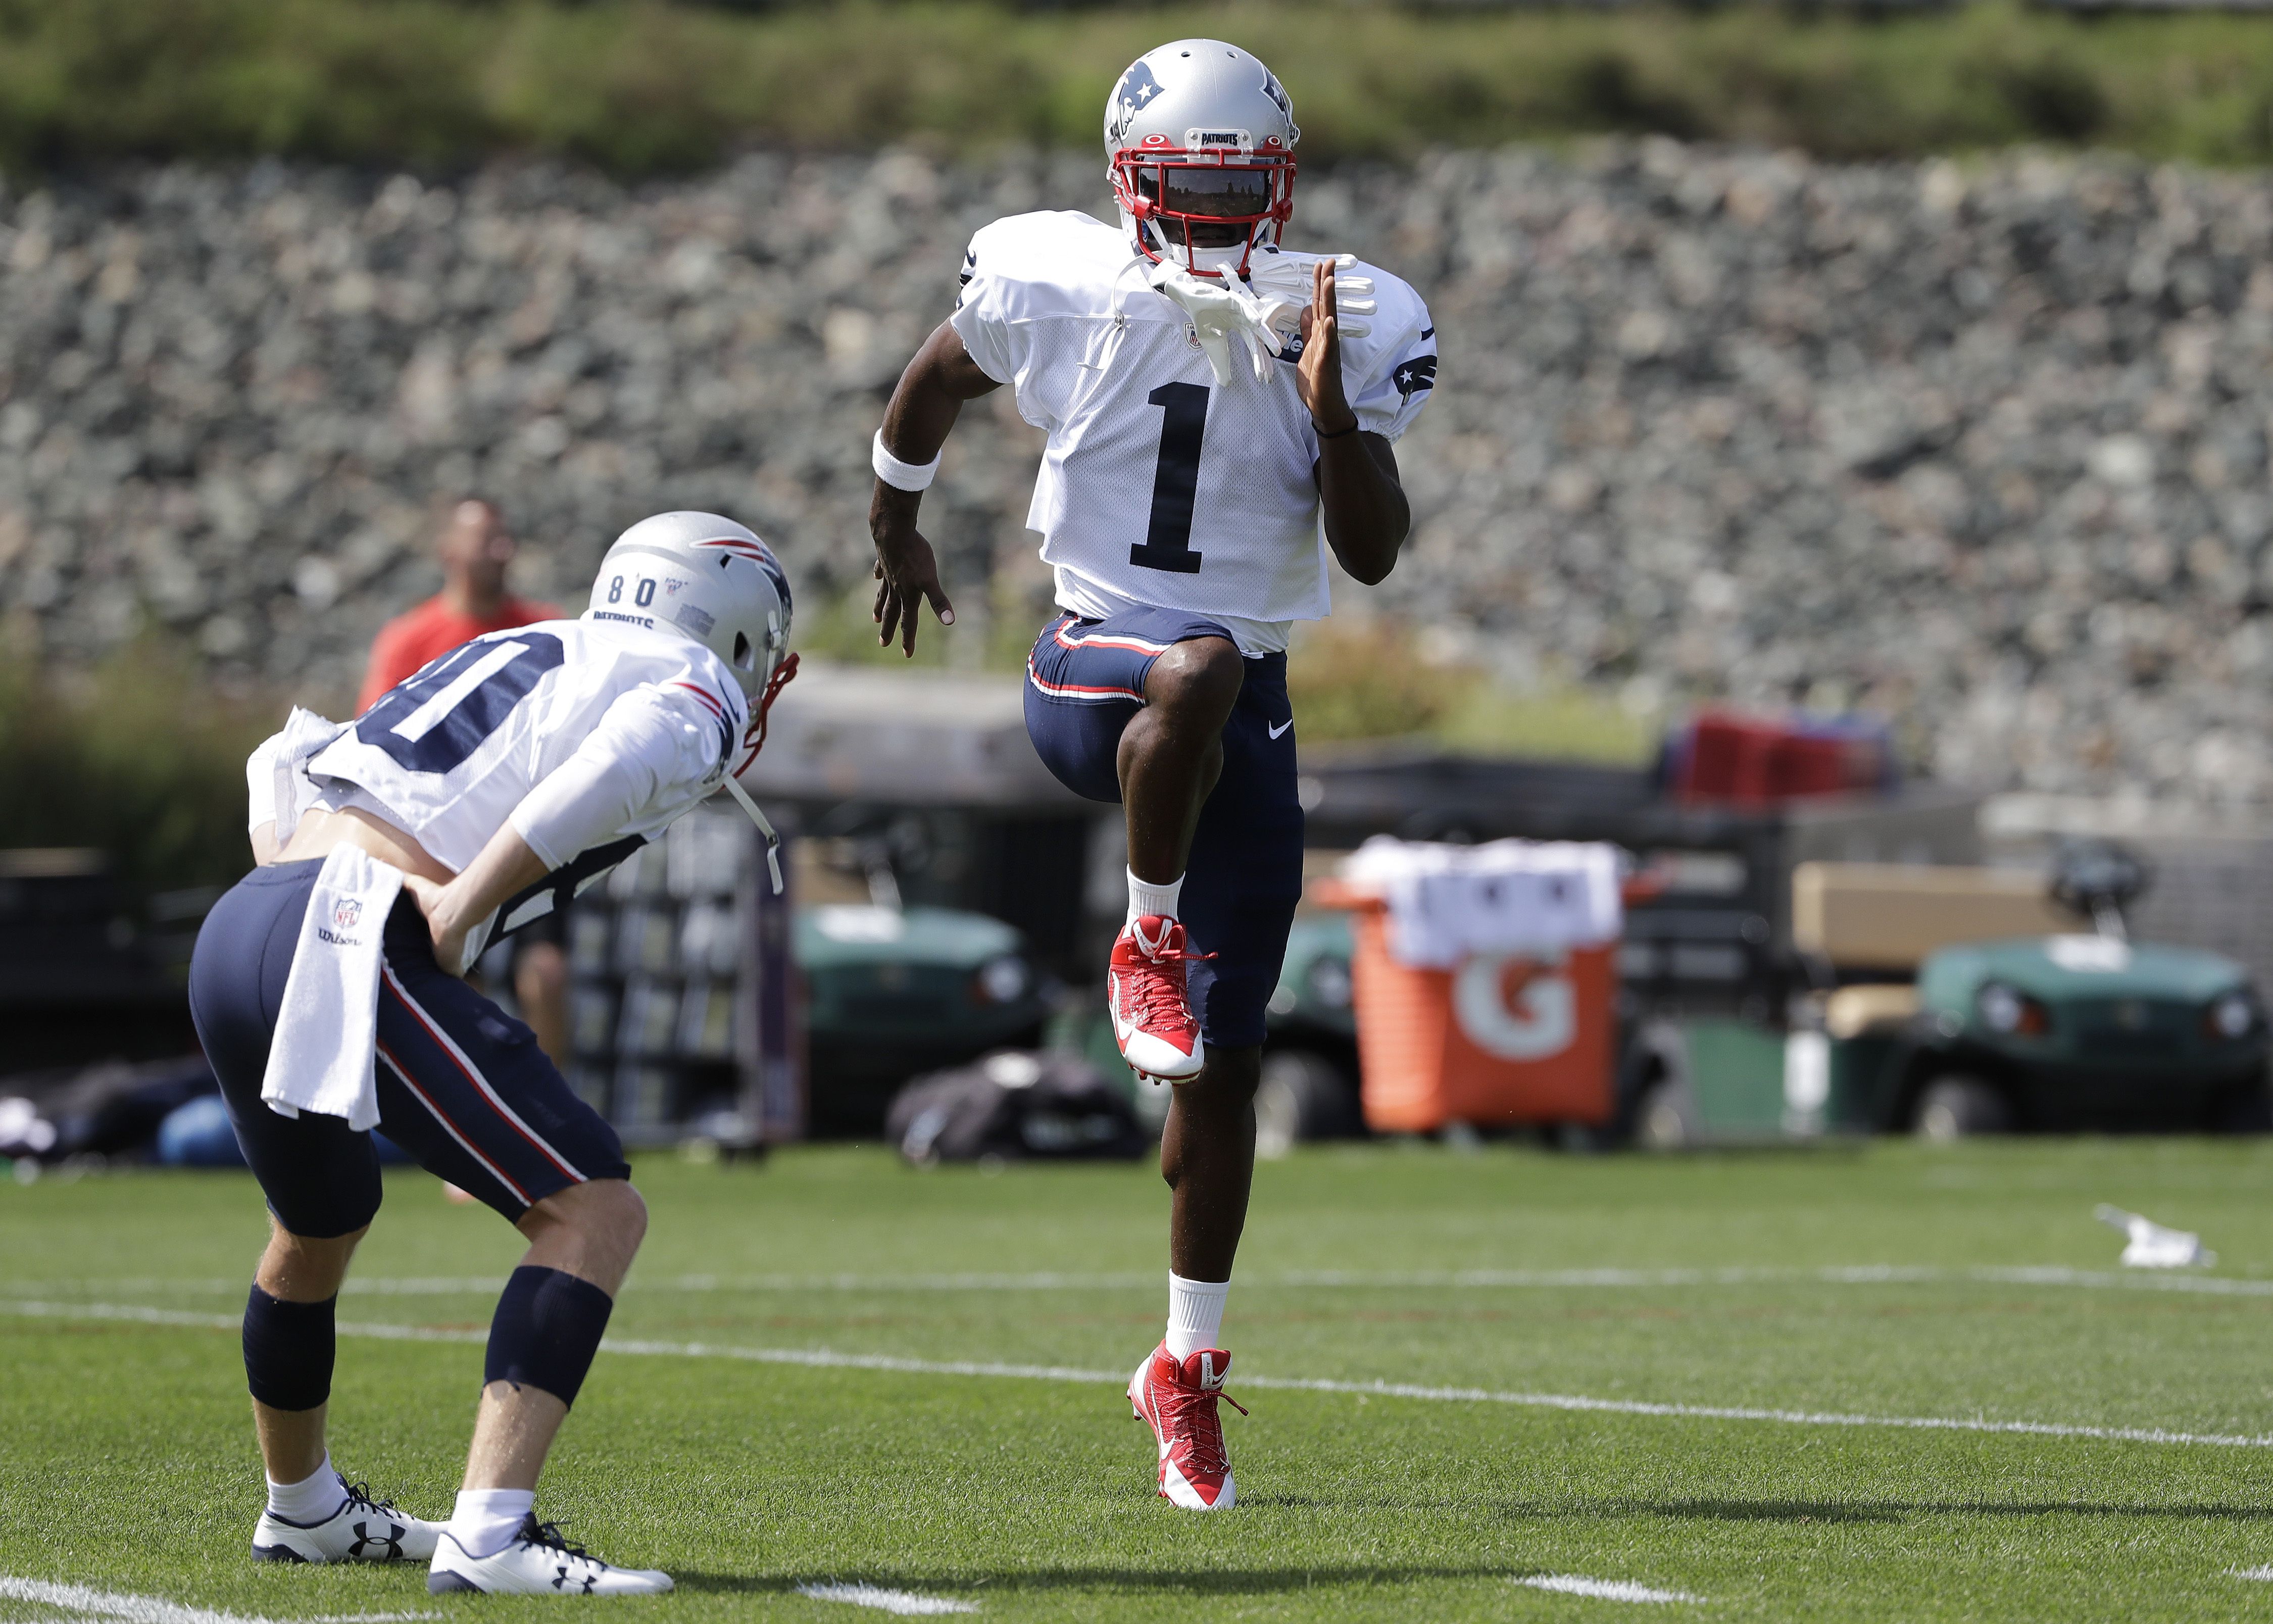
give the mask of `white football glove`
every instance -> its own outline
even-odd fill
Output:
[[[1163,261],[1153,266],[1147,276],[1151,286],[1170,297],[1187,313],[1219,387],[1230,387],[1235,375],[1234,356],[1244,352],[1256,381],[1268,380],[1271,364],[1281,345],[1265,319],[1265,305],[1233,278],[1212,282]]]
[[[1314,286],[1314,267],[1329,258],[1336,267],[1337,330],[1345,336],[1361,336],[1370,331],[1370,324],[1360,319],[1377,312],[1373,279],[1343,274],[1356,264],[1354,255],[1322,256],[1283,250],[1265,245],[1250,256],[1249,281],[1264,309],[1266,324],[1284,337],[1279,348],[1300,334],[1300,313],[1310,304]]]

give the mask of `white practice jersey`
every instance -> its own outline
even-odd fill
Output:
[[[1146,283],[1146,263],[1116,228],[1077,212],[1039,212],[998,220],[972,237],[953,325],[982,372],[1013,387],[1019,414],[1049,436],[1027,523],[1043,536],[1041,557],[1056,570],[1059,603],[1078,613],[1099,614],[1126,605],[1181,609],[1224,619],[1249,654],[1285,647],[1286,622],[1323,617],[1330,610],[1326,548],[1318,520],[1317,440],[1294,385],[1295,343],[1261,383],[1242,368],[1233,385],[1219,387],[1181,307]],[[1372,278],[1378,306],[1366,335],[1341,337],[1346,390],[1362,428],[1396,440],[1417,417],[1435,381],[1437,346],[1432,321],[1418,293],[1395,275],[1362,262],[1347,274]]]
[[[442,865],[461,872],[508,822],[551,871],[544,907],[508,912],[507,930],[547,910],[562,876],[578,889],[721,787],[747,724],[747,703],[726,665],[707,647],[677,633],[592,617],[546,621],[483,635],[431,662],[305,758],[300,768],[325,806],[365,808],[410,835]],[[291,748],[281,733],[257,751],[248,767],[253,825],[274,819],[275,756]]]

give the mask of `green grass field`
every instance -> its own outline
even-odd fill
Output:
[[[965,1604],[984,1618],[2127,1620],[2273,1618],[2273,1584],[2238,1575],[2273,1557],[2273,1143],[2075,1141],[1925,1152],[1908,1145],[1649,1160],[1381,1146],[1319,1150],[1263,1168],[1226,1332],[1249,1420],[1227,1413],[1242,1503],[1212,1518],[1174,1513],[1152,1495],[1150,1448],[1117,1384],[1159,1335],[1165,1195],[1147,1168],[906,1172],[871,1150],[800,1151],[759,1169],[642,1162],[654,1229],[603,1353],[547,1477],[539,1507],[609,1558],[675,1570],[680,1591],[660,1600],[578,1604],[427,1598],[421,1568],[270,1569],[245,1558],[260,1492],[232,1322],[263,1230],[258,1193],[242,1176],[146,1174],[0,1186],[0,1575],[164,1600],[140,1624],[212,1624],[210,1610],[281,1621],[379,1613],[519,1619],[581,1605],[664,1619],[858,1619],[863,1608],[799,1595],[799,1586],[857,1583]],[[444,1515],[456,1483],[491,1293],[517,1252],[506,1227],[416,1174],[398,1177],[341,1310],[343,1325],[411,1328],[426,1341],[344,1336],[333,1404],[339,1463],[419,1512]],[[2104,1199],[2202,1232],[2222,1258],[2210,1275],[2125,1277],[2090,1207]],[[0,1582],[6,1624],[80,1624],[95,1601]],[[1542,1575],[1583,1575],[1697,1598],[1658,1606],[1534,1589]],[[1886,1424],[1905,1418],[2080,1429],[2029,1433]],[[1649,1404],[1789,1412],[1789,1419],[1645,1412]]]

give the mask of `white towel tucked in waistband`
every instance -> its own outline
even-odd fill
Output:
[[[403,883],[403,872],[353,846],[341,845],[328,854],[311,893],[281,1001],[261,1091],[262,1101],[284,1117],[296,1117],[303,1109],[344,1118],[352,1129],[367,1132],[379,1122],[374,1071],[376,1013],[385,924]]]

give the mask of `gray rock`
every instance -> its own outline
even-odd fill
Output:
[[[1520,682],[1581,680],[1647,703],[1861,703],[1887,710],[1922,767],[1989,784],[2241,801],[2273,798],[2273,183],[2097,159],[1843,167],[1658,141],[1597,144],[1566,160],[1532,151],[1434,154],[1409,169],[1356,165],[1304,176],[1294,244],[1356,252],[1411,278],[1432,302],[1444,357],[1437,399],[1400,451],[1417,522],[1401,568],[1368,601]],[[569,600],[614,532],[661,507],[712,505],[747,518],[778,545],[810,604],[866,577],[866,442],[898,368],[952,303],[963,243],[988,219],[1030,207],[1107,207],[1099,165],[1089,155],[1010,152],[979,168],[900,153],[869,158],[753,154],[717,175],[629,190],[570,168],[499,164],[452,184],[267,162],[234,170],[136,168],[0,199],[0,623],[29,627],[62,658],[93,659],[148,619],[180,629],[221,674],[343,697],[379,622],[434,585],[424,540],[440,500],[476,489],[504,503],[526,541],[524,589]],[[1036,437],[994,404],[968,413],[926,513],[971,619],[1040,613],[1047,585],[1022,530]]]

